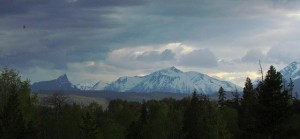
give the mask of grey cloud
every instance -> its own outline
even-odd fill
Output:
[[[183,56],[182,57],[180,61],[181,64],[187,66],[202,67],[206,68],[213,67],[217,66],[218,64],[216,56],[208,49],[202,49],[198,50],[195,50],[190,53],[187,54]]]
[[[156,51],[149,51],[145,52],[142,54],[136,57],[137,60],[142,61],[164,61],[173,60],[175,55],[177,55],[171,51],[173,50],[167,49],[162,52]]]
[[[90,6],[94,7],[96,6],[100,7],[109,6],[132,6],[144,4],[148,1],[144,0],[125,0],[127,1],[123,0],[79,0],[73,3],[80,5],[81,6]]]
[[[176,54],[171,51],[173,50],[167,49],[161,53],[161,60],[170,60],[174,59],[174,57]]]
[[[49,9],[54,9],[50,11],[56,12],[54,11],[63,11],[67,9],[70,9],[83,10],[79,8],[90,7],[105,7],[126,6],[135,6],[143,4],[147,3],[146,2],[145,0],[125,0],[127,1],[121,0],[28,0],[24,1],[8,0],[3,0],[1,1],[0,10],[0,15],[3,14],[3,15],[8,14],[25,14],[31,11],[37,11],[35,10],[45,11],[45,10],[49,11]]]
[[[33,5],[37,5],[41,4],[41,1],[37,0],[30,0],[22,1],[6,0],[2,0],[0,6],[0,15],[13,14],[23,14],[28,13]]]
[[[299,61],[299,55],[300,51],[299,47],[297,43],[288,43],[286,44],[279,45],[277,46],[273,46],[268,52],[266,56],[267,56],[267,60],[270,62],[277,63],[281,63],[288,64],[296,60],[297,61]]]
[[[260,60],[263,60],[265,56],[261,51],[262,50],[256,49],[252,49],[248,51],[247,52],[241,59],[242,62],[252,62],[256,63]]]
[[[185,1],[179,0],[79,0],[47,0],[1,0],[0,5],[0,64],[16,66],[20,70],[23,68],[29,68],[33,66],[42,66],[49,69],[53,68],[58,69],[71,70],[73,69],[66,69],[66,63],[94,60],[92,61],[105,61],[109,52],[125,47],[149,46],[166,44],[170,43],[177,42],[193,46],[204,46],[211,50],[198,50],[182,57],[183,59],[179,60],[182,65],[193,66],[213,67],[217,65],[215,54],[222,58],[230,59],[233,55],[229,55],[226,52],[229,47],[232,49],[244,47],[253,47],[258,48],[267,46],[271,46],[275,43],[292,39],[296,40],[299,33],[297,24],[288,27],[293,28],[294,34],[283,34],[287,37],[279,37],[275,39],[271,36],[267,36],[267,41],[264,37],[251,39],[247,41],[246,39],[275,28],[284,28],[288,23],[284,23],[290,20],[285,17],[286,11],[299,10],[299,2],[265,1],[256,0],[252,1],[226,0],[215,1],[207,0],[189,0]],[[158,52],[148,52],[138,56],[141,61],[137,62],[137,68],[141,66],[138,64],[144,61],[162,61],[166,63],[173,59],[175,54],[171,50],[167,50],[162,53]],[[290,55],[288,51],[284,55],[274,48],[268,54],[269,59],[276,59],[283,58],[285,62],[291,59],[297,54]],[[252,56],[250,53],[242,59],[248,61],[254,60],[256,56]],[[26,29],[22,29],[22,25],[26,25]],[[287,7],[295,7],[291,10]],[[225,55],[220,56],[220,53]]]
[[[5,56],[1,55],[0,65],[5,66],[15,67],[19,69],[28,68],[35,66],[41,66],[45,67],[58,69],[62,69],[66,68],[66,64],[70,62],[78,62],[90,60],[102,60],[106,58],[106,54],[110,51],[110,47],[101,47],[101,44],[97,44],[94,39],[89,39],[89,42],[86,42],[78,36],[73,31],[72,35],[65,33],[60,35],[52,32],[52,34],[34,33],[25,33],[17,35],[11,35],[16,37],[14,38],[9,37],[0,38],[1,44],[0,49],[5,52]],[[84,33],[80,35],[85,35]]]

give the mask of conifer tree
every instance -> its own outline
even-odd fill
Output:
[[[195,91],[194,90],[193,96],[192,96],[190,105],[189,105],[184,114],[183,125],[183,132],[185,133],[185,137],[188,139],[198,139],[221,138],[225,139],[230,138],[229,131],[228,133],[227,125],[223,118],[221,113],[218,113],[218,109],[215,103],[212,103],[206,95],[197,95]]]
[[[89,112],[87,112],[83,115],[82,116],[83,122],[80,126],[80,127],[83,137],[89,139],[93,139],[97,137],[98,135],[98,131],[97,126],[95,120],[91,115]]]
[[[191,101],[189,106],[186,110],[184,114],[183,127],[183,132],[186,133],[186,138],[195,139],[201,138],[200,137],[198,130],[200,128],[196,127],[198,126],[198,121],[200,113],[199,104],[198,106],[199,100],[198,96],[195,90],[192,95]]]
[[[143,139],[143,137],[141,133],[143,128],[148,122],[149,118],[149,114],[147,105],[145,101],[146,100],[143,100],[140,111],[140,115],[138,121],[133,121],[129,126],[127,130],[127,133],[125,138],[128,139]]]
[[[247,138],[251,139],[255,138],[256,131],[256,122],[257,118],[256,114],[257,100],[257,94],[253,87],[251,80],[248,76],[246,79],[245,86],[243,90],[243,97],[241,101],[241,106],[239,120],[239,125],[242,132],[241,133],[241,137],[243,138]]]
[[[276,71],[275,67],[270,65],[270,69],[269,69],[265,78],[259,85],[257,88],[258,94],[259,109],[258,114],[259,117],[258,124],[259,131],[261,131],[261,138],[280,138],[280,132],[281,124],[284,119],[287,113],[288,107],[289,96],[287,91],[283,90],[283,82],[281,73]]]
[[[226,97],[225,96],[225,92],[223,88],[224,87],[220,87],[219,91],[218,92],[219,97],[218,102],[219,107],[222,108],[224,107]]]

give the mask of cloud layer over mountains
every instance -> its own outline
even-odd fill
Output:
[[[175,65],[186,71],[193,70],[216,76],[239,84],[247,76],[255,77],[257,70],[257,62],[260,58],[265,68],[274,63],[280,69],[295,60],[299,61],[300,57],[299,40],[300,2],[288,0],[259,1],[225,0],[216,1],[206,0],[189,0],[185,1],[177,0],[83,0],[29,0],[23,1],[5,0],[0,3],[0,65],[15,68],[33,81],[37,81],[47,78],[51,79],[63,73],[67,73],[78,82],[88,79],[114,80],[117,76],[144,74],[166,67]]]

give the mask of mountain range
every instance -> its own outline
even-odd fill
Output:
[[[171,67],[157,71],[145,76],[121,77],[115,81],[111,83],[98,82],[94,83],[87,83],[74,85],[70,82],[65,74],[56,79],[49,81],[45,81],[34,83],[31,87],[32,91],[47,90],[67,90],[71,91],[78,90],[103,90],[119,92],[139,92],[143,93],[158,92],[181,93],[191,93],[195,90],[199,93],[212,94],[217,92],[221,86],[227,91],[233,91],[237,90],[241,92],[242,88],[230,82],[217,79],[201,73],[190,71],[192,72],[183,72],[175,67]]]
[[[209,94],[216,93],[221,86],[227,91],[236,91],[234,90],[242,91],[242,88],[230,82],[217,79],[201,73],[191,71],[189,72],[184,72],[180,70],[175,67],[170,67],[165,69],[159,70],[144,76],[122,77],[118,78],[115,82],[107,83],[101,81],[97,82],[93,82],[73,85],[69,80],[66,74],[61,76],[56,79],[48,81],[43,81],[32,84],[31,89],[34,91],[50,90],[75,91],[84,90],[88,91],[93,90],[104,90],[118,92],[141,92],[145,93],[156,92],[186,93],[191,93],[195,90],[200,93]],[[292,62],[287,66],[280,71],[287,83],[291,78],[294,82],[294,91],[300,91],[300,62]]]

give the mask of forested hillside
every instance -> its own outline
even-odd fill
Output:
[[[242,96],[235,92],[225,92],[222,87],[218,90],[219,96],[217,101],[210,99],[207,95],[198,94],[196,89],[192,95],[179,100],[171,98],[143,101],[142,103],[122,100],[111,100],[106,108],[96,103],[92,103],[87,106],[80,105],[75,103],[70,103],[67,96],[55,93],[39,101],[36,95],[31,94],[29,85],[29,81],[22,81],[18,73],[14,70],[4,69],[0,75],[0,139],[24,138],[59,139],[74,139],[78,138],[91,139],[177,139],[237,139],[241,138],[246,139],[293,139],[300,138],[300,101],[292,97],[293,83],[283,83],[282,76],[272,65],[263,80],[254,88],[250,79],[246,79]],[[232,93],[235,97],[232,99],[225,98],[230,94],[227,93]]]

